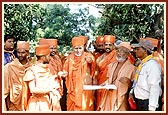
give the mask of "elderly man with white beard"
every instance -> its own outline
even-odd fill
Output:
[[[135,66],[131,64],[129,60],[128,61],[128,57],[130,53],[131,47],[129,43],[127,42],[123,42],[118,45],[118,47],[116,57],[117,61],[113,62],[112,63],[108,65],[108,71],[107,75],[108,79],[103,83],[101,85],[109,84],[113,84],[118,88],[116,89],[107,89],[103,97],[97,110],[100,111],[127,111],[129,110],[128,99],[128,92],[131,86],[132,82],[134,78],[135,72]]]

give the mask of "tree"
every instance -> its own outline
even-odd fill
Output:
[[[7,34],[13,34],[16,39],[16,41],[19,40],[27,40],[31,42],[31,48],[30,52],[34,52],[34,47],[38,42],[38,38],[57,38],[59,42],[59,51],[66,51],[62,53],[64,53],[68,50],[71,50],[71,40],[74,36],[81,35],[86,35],[90,32],[90,28],[94,28],[95,19],[94,16],[92,16],[88,15],[88,8],[79,8],[77,13],[71,13],[69,8],[69,4],[45,4],[47,5],[39,4],[4,4],[4,33]]]
[[[103,10],[100,13],[102,14],[101,21],[98,28],[97,33],[98,35],[107,34],[111,34],[116,36],[118,40],[119,39],[120,39],[124,41],[128,41],[137,40],[142,37],[151,37],[155,38],[160,37],[163,39],[164,21],[164,4],[98,4],[94,7],[100,8]]]
[[[38,4],[4,4],[4,33],[7,34],[11,34],[15,37],[15,41],[21,40],[25,40],[30,41],[31,45],[30,52],[34,52],[34,46],[37,44],[36,35],[37,28],[39,28],[39,25],[42,25],[42,18],[45,14],[45,9],[44,9]]]
[[[43,26],[39,28],[41,32],[38,33],[38,36],[44,38],[57,38],[59,42],[59,51],[63,52],[64,54],[67,50],[71,50],[71,40],[74,36],[83,35],[87,36],[87,33],[89,33],[92,27],[93,29],[94,25],[95,21],[96,23],[95,17],[88,14],[88,8],[79,8],[76,12],[72,13],[70,11],[69,4],[63,4],[65,5],[59,4],[48,4],[43,7],[47,10],[47,11],[45,16],[43,17],[44,23],[44,25]],[[79,5],[80,7],[80,4]]]
[[[36,30],[38,27],[38,25],[35,25],[32,23],[36,23],[40,22],[40,18],[44,16],[44,9],[41,8],[40,5],[36,4],[4,4],[4,28],[5,34],[12,34],[16,38],[16,42],[18,40],[31,40],[36,38]]]

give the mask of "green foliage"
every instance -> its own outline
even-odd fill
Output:
[[[71,13],[70,11],[69,4],[61,5],[63,4],[4,4],[4,33],[7,34],[13,34],[16,39],[16,41],[19,40],[26,40],[30,41],[31,45],[31,49],[30,52],[34,52],[34,48],[38,43],[38,39],[41,38],[57,38],[59,43],[59,50],[63,53],[68,52],[64,50],[71,50],[71,40],[74,36],[83,35],[87,35],[88,32],[89,34],[90,29],[88,28],[94,28],[95,19],[94,16],[92,16],[88,15],[88,8],[79,8],[76,13]]]
[[[118,40],[119,39],[120,39],[124,41],[129,41],[136,40],[142,37],[159,37],[155,35],[156,30],[163,30],[163,21],[159,20],[161,19],[163,20],[164,6],[163,4],[109,4],[101,5],[103,4],[98,4],[97,7],[102,9],[102,14],[101,21],[99,24],[99,26],[96,34],[100,35],[111,34],[116,36]]]
[[[40,16],[41,18],[43,14],[43,10],[39,5],[27,4],[4,4],[4,28],[5,34],[13,34],[16,39],[16,41],[19,40],[31,40],[36,38],[36,32],[37,26],[33,25],[33,23],[37,23],[38,20],[39,22]]]
[[[30,51],[31,53],[34,52],[34,47],[37,43],[37,39],[36,32],[39,27],[40,24],[41,26],[42,19],[41,21],[41,17],[43,17],[45,13],[45,9],[44,9],[37,4],[4,4],[4,33],[7,34],[11,34],[15,37],[15,41],[21,40],[25,40],[30,41],[31,46]]]
[[[58,50],[63,53],[66,53],[71,50],[71,40],[74,36],[83,35],[90,37],[91,34],[93,37],[100,35],[110,34],[115,35],[119,39],[126,41],[136,40],[142,37],[158,37],[158,36],[163,38],[164,18],[164,4],[98,4],[94,6],[101,10],[99,11],[102,15],[99,19],[89,14],[89,7],[82,8],[80,3],[78,4],[80,8],[75,10],[75,12],[71,12],[70,7],[69,9],[69,4],[4,4],[4,34],[13,34],[16,40],[26,40],[30,41],[31,45],[31,51],[29,52],[34,52],[34,48],[38,43],[38,38],[54,38],[58,39],[59,45]]]
[[[59,45],[71,46],[71,40],[74,36],[83,35],[87,35],[88,31],[89,33],[89,28],[93,27],[94,26],[92,22],[95,22],[95,20],[93,16],[88,15],[88,8],[80,9],[74,13],[70,13],[69,5],[67,4],[63,6],[64,5],[58,4],[49,4],[45,6],[45,9],[47,9],[47,13],[45,17],[44,18],[43,16],[45,25],[40,29],[42,29],[44,34],[39,34],[39,37],[48,38],[57,38],[59,42]]]

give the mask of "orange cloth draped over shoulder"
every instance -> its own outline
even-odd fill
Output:
[[[21,105],[22,95],[23,88],[22,87],[22,79],[25,73],[26,72],[24,72],[26,68],[27,68],[32,64],[28,63],[24,65],[21,64],[18,59],[14,59],[14,61],[5,65],[4,70],[4,93],[5,99],[8,95],[10,98],[10,102],[6,104],[8,104],[9,111],[21,111],[22,109]]]
[[[86,52],[85,51],[83,55],[78,57],[73,54],[75,53],[71,53],[67,58],[64,64],[63,69],[63,70],[68,72],[68,76],[66,78],[66,84],[68,96],[67,103],[67,110],[70,111],[84,110],[88,110],[92,109],[93,111],[93,99],[91,100],[90,98],[94,98],[92,97],[87,97],[88,99],[84,100],[83,98],[86,98],[85,94],[86,93],[83,88],[84,83],[85,84],[87,84],[91,85],[92,83],[92,78],[94,74],[95,69],[94,65],[96,64],[94,62],[89,66],[85,59],[86,56],[90,55],[90,54]],[[88,77],[87,74],[89,70],[90,75]],[[92,57],[93,59],[95,58],[93,57]],[[89,78],[86,78],[87,77]],[[92,94],[92,91],[91,92]]]
[[[115,62],[108,65],[108,71],[107,75],[108,77],[108,81],[109,83],[113,83],[117,88],[116,90],[105,90],[105,92],[103,96],[101,97],[103,97],[100,102],[98,109],[101,111],[128,111],[129,109],[127,94],[130,86],[132,85],[127,81],[132,81],[134,80],[135,70],[136,69],[135,66],[132,65],[129,60],[125,60],[127,61],[119,68],[121,69],[116,70],[117,66],[118,66],[118,62],[116,60]],[[128,79],[124,82],[120,82],[120,80],[124,77]],[[117,74],[117,78],[114,82],[113,80],[114,74]]]
[[[29,67],[30,65],[31,67],[31,65],[29,61],[24,65],[21,64],[17,58],[16,58],[10,63],[9,63],[4,66],[4,98],[8,97],[7,98],[7,106],[10,112],[11,111],[21,111],[22,109],[21,105],[22,95],[22,79],[25,73],[25,69]],[[29,51],[29,42],[23,41],[18,41],[17,44],[17,49],[23,49],[27,51]]]
[[[102,83],[107,80],[106,73],[107,75],[107,66],[111,63],[115,61],[116,61],[116,50],[113,50],[113,51],[104,57],[98,64],[98,69],[99,73],[98,74],[98,85],[100,85]]]
[[[108,69],[107,66],[111,63],[115,61],[116,61],[116,50],[115,50],[111,51],[111,52],[107,54],[107,53],[102,54],[100,57],[98,57],[96,61],[97,65],[98,74],[97,79],[97,84],[99,85],[106,81],[108,79],[107,74]],[[101,99],[105,92],[105,90],[97,90],[96,101],[96,108],[98,107]],[[109,35],[105,35],[104,38],[104,42],[110,42],[114,44],[115,40],[115,36]]]
[[[67,58],[65,62],[63,67],[63,71],[67,71],[68,73],[67,77],[66,75],[66,79],[67,95],[67,110],[70,111],[81,111],[81,110],[85,111],[93,110],[94,104],[94,98],[93,91],[86,91],[83,89],[83,85],[86,84],[91,85],[92,83],[92,78],[94,74],[95,68],[95,61],[93,55],[87,52],[83,52],[82,56],[75,56],[74,52],[72,52]],[[78,46],[84,46],[84,39],[82,39],[78,37],[74,37],[72,40],[72,45],[73,47]],[[92,58],[92,63],[87,63],[85,59],[88,56]]]
[[[94,54],[93,54],[95,58],[95,60],[102,55],[103,54],[101,54],[98,52],[94,52]]]
[[[98,60],[99,60],[97,64],[98,64],[98,72],[99,70],[98,79],[98,85],[99,85],[105,81],[106,79],[107,81],[106,73],[107,75],[107,66],[112,62],[116,61],[116,50],[113,50],[113,51],[106,55],[104,53],[101,57],[100,56]],[[109,35],[105,35],[104,38],[104,42],[110,42],[114,44],[115,40],[115,36]]]

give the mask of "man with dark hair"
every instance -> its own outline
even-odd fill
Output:
[[[107,76],[107,69],[108,71],[107,67],[109,64],[115,61],[116,61],[116,52],[114,44],[115,42],[116,37],[112,35],[105,35],[103,39],[103,44],[104,42],[103,46],[104,44],[105,53],[104,53],[100,56],[97,58],[96,63],[97,65],[95,74],[97,77],[97,84],[99,85],[106,81],[108,79]],[[97,89],[96,100],[96,107],[100,106],[99,105],[99,101],[100,103],[101,98],[103,98],[102,96],[105,91],[104,89],[99,89],[98,91]]]
[[[95,60],[99,57],[105,52],[104,47],[104,40],[103,42],[104,38],[103,36],[98,36],[96,39],[95,43],[96,47],[96,49],[94,53]]]
[[[15,54],[14,56],[14,37],[10,35],[4,35],[4,65],[5,65],[10,62],[13,61],[16,56]]]
[[[152,54],[153,49],[154,47],[152,43],[148,40],[140,40],[139,45],[137,45],[135,50],[136,52],[136,57],[141,59],[141,62],[139,66],[137,67],[137,71],[135,75],[135,79],[131,90],[130,93],[130,98],[134,98],[132,96],[134,95],[135,96],[135,100],[137,104],[137,110],[140,111],[153,111],[160,110],[161,106],[160,107],[159,100],[160,102],[162,92],[161,87],[162,72],[160,66],[154,58]],[[133,95],[131,95],[132,93]]]
[[[25,69],[29,67],[31,65],[27,57],[28,57],[29,53],[29,42],[23,41],[18,41],[17,44],[17,52],[18,58],[15,58],[12,62],[5,65],[4,68],[4,99],[6,99],[7,105],[7,109],[5,108],[6,106],[4,106],[5,110],[14,111],[20,111],[22,110],[21,106],[22,92],[22,80],[25,73],[24,74]]]

